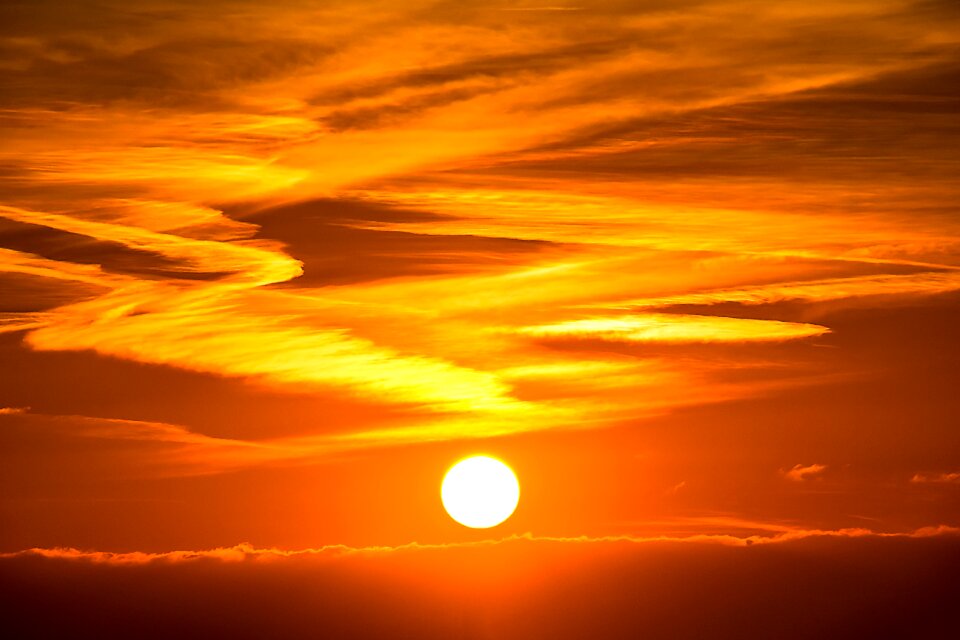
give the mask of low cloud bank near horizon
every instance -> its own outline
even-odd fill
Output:
[[[955,529],[943,528],[893,536],[839,534],[803,536],[773,544],[743,545],[649,541],[513,538],[493,543],[407,546],[388,552],[345,553],[343,549],[283,556],[283,561],[250,562],[251,546],[228,549],[187,562],[88,562],[34,552],[0,557],[0,580],[8,608],[7,628],[29,630],[35,638],[47,634],[155,637],[262,637],[573,638],[577,637],[714,638],[908,637],[943,637],[960,630],[960,617],[953,606],[960,592],[960,537]]]

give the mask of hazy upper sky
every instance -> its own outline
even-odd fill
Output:
[[[731,545],[832,534],[857,541],[883,532],[924,537],[960,526],[960,496],[960,6],[955,0],[486,2],[4,0],[0,16],[0,552],[64,548],[143,554],[249,544],[240,555],[339,545],[382,548],[411,543],[450,545],[526,533],[555,545],[694,536]],[[468,531],[445,516],[439,501],[439,480],[453,460],[479,451],[508,460],[523,486],[517,513],[493,533]]]

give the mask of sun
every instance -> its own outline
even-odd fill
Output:
[[[518,505],[520,489],[516,475],[504,462],[488,456],[478,455],[465,458],[459,461],[450,468],[444,477],[441,489],[442,503],[448,514],[458,523],[471,528],[488,528],[498,525],[510,517]]]

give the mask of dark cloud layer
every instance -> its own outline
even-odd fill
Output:
[[[734,547],[706,543],[509,541],[492,545],[400,549],[345,554],[335,551],[255,562],[241,552],[219,554],[224,558],[130,564],[23,556],[0,559],[6,628],[20,638],[62,637],[399,638],[648,638],[653,639],[744,638],[788,640],[806,638],[942,638],[960,632],[960,617],[954,605],[960,593],[960,543],[954,535],[921,538],[811,538],[775,544]]]
[[[124,274],[134,274],[150,277],[169,277],[189,279],[212,279],[223,274],[178,270],[180,263],[156,252],[134,249],[118,242],[99,240],[78,234],[49,228],[44,226],[18,222],[0,217],[0,246],[58,261],[97,265],[106,271]]]
[[[952,63],[886,74],[877,78],[796,93],[789,96],[693,111],[686,114],[645,118],[600,129],[518,155],[516,159],[490,171],[535,177],[586,174],[598,180],[759,179],[779,179],[827,182],[856,183],[883,176],[895,181],[911,180],[944,181],[957,172],[956,154],[946,140],[960,141],[960,125],[956,116],[960,109],[960,67]],[[646,143],[643,147],[618,152],[617,144]],[[602,150],[606,145],[606,153],[568,155],[575,150]],[[662,91],[664,77],[647,79]],[[706,84],[712,71],[706,69],[700,81]],[[688,85],[691,77],[676,81]],[[559,157],[541,159],[552,153]]]
[[[552,246],[547,242],[465,236],[436,236],[357,228],[362,223],[426,221],[444,218],[436,214],[345,199],[321,199],[263,210],[251,215],[236,211],[237,219],[258,224],[260,237],[283,241],[290,253],[303,262],[305,274],[285,285],[297,287],[354,283],[384,278],[419,275],[438,275],[498,267],[528,259],[530,255]]]

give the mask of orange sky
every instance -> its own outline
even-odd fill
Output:
[[[948,0],[475,2],[354,0],[74,2],[12,0],[0,7],[0,551],[61,548],[137,554],[250,546],[270,550],[460,544],[515,535],[567,539],[795,536],[841,530],[908,535],[928,527],[960,527],[960,211],[960,9]],[[523,485],[518,512],[494,531],[469,531],[449,519],[439,503],[439,480],[452,461],[478,451],[509,461]]]

